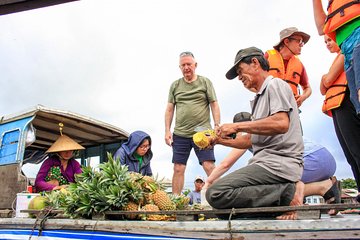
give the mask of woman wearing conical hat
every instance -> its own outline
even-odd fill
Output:
[[[49,153],[53,153],[49,158],[45,160],[40,169],[37,175],[35,182],[36,192],[56,190],[59,189],[64,188],[70,183],[75,181],[75,174],[78,174],[82,172],[80,164],[74,159],[74,151],[84,149],[81,145],[77,143],[69,137],[65,135],[61,135],[56,141],[46,152]]]

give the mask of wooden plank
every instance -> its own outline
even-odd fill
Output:
[[[21,174],[21,168],[20,164],[12,164],[0,166],[0,177],[1,175],[0,182],[0,209],[11,209],[15,204],[17,193],[22,193],[20,192],[26,191],[27,185],[27,181],[26,177]]]
[[[153,214],[173,216],[175,217],[170,219],[178,221],[198,221],[199,216],[203,216],[207,219],[212,218],[219,218],[223,217],[223,219],[247,218],[274,219],[275,217],[283,212],[292,211],[298,211],[298,220],[307,219],[319,219],[321,215],[321,210],[328,210],[333,209],[342,210],[352,208],[360,208],[360,204],[323,204],[319,205],[288,206],[272,207],[249,208],[231,209],[218,209],[196,210],[185,210],[163,211],[109,211],[102,213],[100,219],[121,220],[123,219],[123,215],[130,214],[146,214],[144,215]],[[40,216],[45,214],[47,210],[42,211],[40,210],[31,210],[22,210],[19,212],[30,213]],[[60,210],[51,210],[51,213],[56,214],[61,214],[64,212]],[[93,218],[99,220],[98,215]]]
[[[106,215],[114,215],[135,214],[133,213],[142,214],[169,214],[167,215],[175,214],[188,215],[211,214],[218,214],[241,213],[267,213],[276,212],[299,211],[324,210],[328,210],[332,209],[343,210],[350,208],[360,208],[360,204],[356,203],[350,204],[325,204],[313,205],[291,206],[265,207],[252,208],[222,209],[215,209],[193,210],[183,210],[161,211],[107,211],[103,213]],[[26,209],[28,210],[21,210],[21,212],[28,213],[38,213],[42,210],[32,210]],[[62,210],[55,209],[50,212],[55,213],[63,213]]]
[[[64,229],[73,230],[97,231],[104,231],[117,233],[148,234],[161,236],[188,237],[207,239],[350,239],[354,238],[358,239],[360,235],[360,217],[358,214],[356,217],[330,218],[314,220],[296,220],[292,221],[270,220],[242,220],[220,221],[202,221],[196,222],[192,221],[178,222],[162,222],[140,221],[111,221],[107,220],[103,221],[97,220],[75,219],[49,219],[44,222],[44,230]],[[8,228],[17,229],[32,228],[36,219],[17,219],[0,219],[0,228]]]
[[[360,208],[360,204],[321,204],[317,205],[313,205],[291,206],[265,207],[252,208],[222,209],[216,209],[194,210],[185,210],[163,211],[106,211],[104,215],[118,215],[135,213],[144,214],[182,214],[186,215],[197,214],[227,214],[234,213],[232,214],[249,213],[267,213],[278,212],[299,211],[322,210],[328,210],[333,209],[342,210],[350,208]]]
[[[321,217],[321,211],[319,210],[309,210],[305,211],[298,211],[297,214],[297,218],[298,220],[313,219],[320,219]]]
[[[13,210],[6,209],[4,210],[0,210],[0,218],[10,218],[12,217],[14,212],[13,211]]]

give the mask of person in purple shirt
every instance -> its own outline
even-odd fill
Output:
[[[74,151],[84,149],[81,145],[77,143],[66,135],[61,135],[56,141],[46,152],[48,153],[52,153],[44,162],[41,167],[37,175],[35,182],[35,187],[37,192],[57,190],[66,187],[70,183],[75,182],[75,174],[80,174],[82,171],[81,166],[74,158]]]

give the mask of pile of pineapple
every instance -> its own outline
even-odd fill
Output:
[[[76,176],[76,183],[71,183],[65,190],[59,191],[53,191],[46,194],[49,200],[49,204],[54,208],[63,210],[65,215],[72,218],[90,218],[95,215],[101,214],[107,211],[148,211],[171,210],[182,210],[188,208],[189,198],[183,195],[177,196],[165,192],[162,182],[151,177],[128,171],[127,166],[121,165],[119,161],[115,161],[112,156],[108,153],[108,162],[99,165],[99,172],[89,167],[83,167],[83,173]],[[157,220],[170,220],[169,216],[162,214],[155,215],[145,214],[147,215],[135,214],[127,214],[124,216],[128,219]]]

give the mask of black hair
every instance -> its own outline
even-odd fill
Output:
[[[241,62],[243,62],[247,64],[248,64],[252,63],[252,59],[255,58],[259,61],[261,68],[266,71],[269,71],[269,64],[267,59],[262,55],[263,56],[256,55],[254,56],[248,56],[242,59]]]
[[[151,145],[151,140],[150,136],[146,136],[148,137],[145,137],[142,141],[139,146],[146,140],[150,141],[149,142],[150,147]]]

